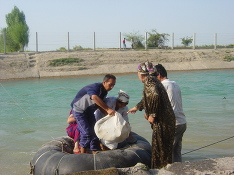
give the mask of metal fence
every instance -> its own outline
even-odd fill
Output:
[[[102,49],[123,49],[122,41],[125,36],[129,32],[62,32],[35,32],[30,34],[30,37],[28,45],[25,49],[25,51],[33,51],[37,52],[44,51],[52,51],[61,50],[62,47],[66,50],[73,50],[86,49],[88,48],[93,50]],[[168,36],[169,41],[165,43],[165,48],[175,49],[182,48],[196,49],[203,48],[211,48],[215,49],[218,47],[233,47],[234,41],[234,33],[212,33],[214,34],[208,33],[171,33],[169,37]],[[188,47],[184,47],[181,39],[187,37],[193,37],[193,43]],[[145,49],[151,49],[147,47],[147,39],[150,35],[146,32],[141,34],[137,33],[145,38],[143,42]],[[131,48],[129,41],[126,41],[127,48]],[[4,43],[0,43],[3,47]]]

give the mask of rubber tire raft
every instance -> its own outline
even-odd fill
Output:
[[[140,162],[150,167],[151,159],[151,146],[147,140],[137,134],[132,132],[133,136],[137,139],[137,142],[133,144],[128,144],[125,142],[121,143],[122,147],[118,149],[105,151],[101,151],[96,154],[73,154],[74,141],[68,136],[55,139],[42,146],[37,152],[30,163],[31,170],[31,174],[39,175],[52,175],[65,174],[83,171],[104,169],[112,167],[118,168],[122,168],[129,167],[133,166]]]

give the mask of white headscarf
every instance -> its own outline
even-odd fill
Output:
[[[121,90],[118,92],[118,100],[124,103],[128,103],[129,102],[129,98],[130,98],[128,94],[125,92]]]

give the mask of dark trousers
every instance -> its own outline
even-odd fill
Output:
[[[173,144],[172,160],[174,162],[182,162],[181,150],[182,148],[182,138],[184,133],[186,129],[186,124],[181,124],[183,125],[177,125],[176,127],[175,134],[175,138]]]
[[[99,140],[94,131],[94,126],[96,122],[96,120],[94,114],[91,112],[87,112],[81,113],[73,111],[73,114],[75,118],[77,123],[78,123],[78,127],[80,134],[80,140],[79,145],[84,148],[88,148],[92,151],[97,151],[100,149]]]

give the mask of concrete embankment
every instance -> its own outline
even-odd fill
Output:
[[[27,78],[63,77],[66,76],[74,76],[91,75],[113,73],[113,74],[124,73],[131,73],[136,72],[136,68],[138,64],[147,60],[151,61],[155,64],[162,63],[168,71],[204,70],[209,69],[234,69],[234,61],[223,61],[227,57],[234,58],[234,49],[227,49],[214,50],[212,49],[194,50],[187,49],[181,50],[157,50],[159,49],[137,51],[133,50],[122,51],[116,50],[87,51],[65,52],[60,52],[22,53],[16,53],[0,54],[0,80]],[[50,60],[59,59],[61,58],[78,58],[82,59],[82,62],[75,64],[54,67],[49,65]]]

